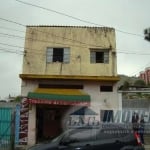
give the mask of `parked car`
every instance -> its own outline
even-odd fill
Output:
[[[85,127],[74,129],[70,129],[66,131],[56,138],[54,139],[50,142],[42,144],[36,145],[28,149],[29,150],[144,150],[144,148],[141,143],[140,139],[137,133],[134,132],[130,129],[117,125],[106,125],[108,126],[92,127]]]

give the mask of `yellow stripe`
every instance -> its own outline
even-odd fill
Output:
[[[82,91],[81,91],[77,89],[52,89],[42,88],[38,88],[34,91],[37,93],[51,94],[55,94],[68,95],[88,95]]]
[[[33,79],[31,80],[38,79],[60,79],[64,80],[65,79],[78,80],[82,80],[97,81],[111,81],[116,82],[120,80],[120,77],[118,76],[80,76],[76,75],[78,76],[73,75],[75,76],[69,75],[43,75],[27,74],[21,74],[19,75],[21,79]]]

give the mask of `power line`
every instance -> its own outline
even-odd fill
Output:
[[[0,47],[0,51],[9,53],[13,53],[21,55],[23,55],[23,51],[12,51],[11,49],[1,48]],[[21,52],[22,52],[22,53],[21,54]]]
[[[30,3],[18,0],[15,1],[17,1],[26,5],[27,5],[38,8],[48,11],[61,15],[71,18],[75,20],[76,20],[86,23],[98,26],[105,27],[106,27],[106,26],[95,23],[87,20],[81,19],[77,17],[75,17],[71,15],[65,14],[67,13],[62,13],[62,12],[47,8],[43,7],[39,5],[37,5]],[[126,34],[127,34],[140,37],[145,37],[142,35],[138,34],[124,31],[116,28],[116,31]]]
[[[38,29],[33,29],[36,30],[38,32],[40,32],[46,34],[51,34],[53,36],[57,37],[71,41],[77,42],[81,44],[87,45],[87,43],[82,42],[77,40],[71,39],[64,37],[59,36],[55,34],[50,33],[42,31]],[[20,23],[10,20],[3,18],[0,17],[0,21],[1,20],[12,23],[25,27],[26,27],[26,26]],[[103,47],[101,46],[99,46],[90,44],[91,46],[99,47]],[[89,44],[88,44],[88,45],[89,45]]]
[[[11,37],[15,38],[13,37],[17,38],[25,40],[23,39],[25,38],[17,35],[12,34],[2,33],[0,31],[0,35],[2,35]]]
[[[117,50],[117,53],[124,54],[130,54],[145,55],[150,55],[150,53],[139,53],[135,51],[134,52],[132,51],[123,51],[119,49],[115,49]],[[2,33],[0,31],[0,34],[6,36],[10,36],[11,38],[15,38],[13,37],[18,38],[24,40],[24,37],[23,37],[16,35],[12,34]],[[33,40],[31,41],[35,40],[34,41],[42,42],[51,43],[49,42],[53,43],[53,41],[47,40],[42,40],[30,38],[26,38],[26,40],[30,40],[28,41]],[[55,42],[57,44],[70,46],[79,47],[86,48],[88,47],[77,45],[68,44]]]
[[[4,29],[14,31],[21,32],[25,33],[25,31],[18,30],[13,28],[3,27],[5,26],[0,26],[1,29]]]
[[[149,62],[142,67],[136,71],[130,74],[131,75],[129,76],[134,75],[138,73],[139,75],[139,72],[143,70],[148,66],[150,65],[150,62]]]
[[[79,41],[71,39],[64,37],[59,36],[51,33],[48,34],[51,34],[53,36],[65,39],[71,41],[79,42],[80,44],[84,44],[85,45],[99,47],[104,48],[104,47],[96,45],[89,44]],[[26,27],[26,26],[20,23],[10,20],[4,18],[0,18],[0,20],[2,20],[12,23],[25,27]],[[86,48],[88,46],[74,45],[61,43],[55,42],[56,44],[63,45],[71,46],[78,47]],[[1,34],[14,37],[16,38],[20,38],[24,39],[24,37],[21,37],[17,35],[13,35],[2,33]],[[49,33],[47,32],[45,32],[37,29],[33,29],[39,32],[41,32],[47,34]],[[128,54],[132,54],[130,51],[130,53],[126,51],[127,52],[119,52],[118,50],[118,53]],[[38,40],[39,42],[51,42],[53,41]],[[26,37],[26,40],[33,40],[37,40],[37,39],[28,38],[28,39]],[[148,55],[146,54],[141,54],[144,55]],[[31,34],[30,32],[29,34]]]
[[[150,55],[150,53],[143,53],[133,52],[121,51],[117,51],[117,53],[124,54],[139,55]]]
[[[137,54],[142,55],[149,55],[149,53],[142,53],[132,52],[124,51],[126,52],[122,51],[117,51],[117,53],[124,54],[135,54],[139,55]],[[19,25],[24,26],[22,27],[26,27],[26,26],[20,23],[10,20],[2,18],[0,18],[2,20],[13,23]],[[14,37],[22,39],[23,39],[25,38],[17,35],[16,35],[1,33],[0,34],[2,35]],[[55,42],[57,44],[71,46],[78,47],[82,47],[86,48],[86,47],[78,45],[73,45],[61,43]],[[30,38],[26,38],[26,40],[36,40],[40,42],[52,42],[54,41],[49,41],[41,40]],[[60,38],[64,38],[66,37],[62,37],[52,34],[50,35],[55,36]],[[76,42],[80,42],[80,43],[88,45],[89,44],[82,42],[74,40],[76,41]],[[44,32],[35,28],[36,31],[41,32],[43,33]],[[75,41],[71,39],[67,38],[65,39],[73,41]],[[93,45],[91,46],[99,47],[101,46]],[[4,43],[0,43],[0,44],[4,44],[9,46],[9,45]],[[48,34],[46,33],[48,32],[45,32],[44,33]],[[19,46],[14,46],[17,47]],[[25,47],[20,47],[23,48]],[[105,47],[100,47],[103,48]],[[28,49],[30,48],[25,48]]]
[[[1,20],[12,23],[16,24],[20,26],[26,27],[26,26],[20,23],[10,20],[3,18],[0,17]]]
[[[127,54],[142,55],[150,55],[150,53],[140,53],[133,51],[135,52],[129,51],[123,51],[116,49],[116,52],[122,54]],[[24,37],[19,36],[17,35],[11,34],[1,33],[0,31],[0,35],[9,36],[12,38],[15,38],[13,37],[18,38],[24,40]],[[33,40],[35,41],[42,42],[51,43],[49,42],[53,43],[53,41],[45,40],[40,40],[31,38],[26,38],[26,40],[32,41],[30,40],[34,41]],[[70,46],[79,47],[88,48],[86,47],[85,47],[77,45],[73,45],[61,43],[55,42],[57,44]],[[24,47],[17,46],[11,45],[4,43],[0,43],[0,44],[14,47],[24,48]],[[35,50],[35,49],[25,48],[31,50]],[[41,51],[39,48],[38,50]],[[36,50],[37,52],[37,48]]]
[[[32,55],[33,56],[38,55],[46,57],[46,55],[44,53],[40,52],[31,52],[17,51],[13,51],[9,49],[4,48],[0,48],[0,51],[8,53],[13,53],[17,54],[22,55],[26,54],[27,56],[29,53],[30,57]],[[16,47],[20,48],[20,46],[10,45],[2,43],[0,43],[0,44],[9,46]],[[138,70],[140,70],[140,71],[135,71],[137,72],[135,72],[130,75],[136,74],[140,72],[142,70],[143,70],[143,68]],[[149,65],[150,63],[146,64]],[[126,51],[125,54],[127,54]],[[150,54],[146,54],[149,55],[150,55]],[[122,51],[121,53],[123,53]],[[22,48],[23,48],[23,47],[22,46]],[[28,49],[28,48],[27,47],[27,49]],[[32,48],[32,50],[33,50],[33,49]],[[20,54],[20,52],[21,52],[21,53]],[[119,52],[118,51],[118,53],[119,53]],[[69,54],[68,53],[68,55],[69,55]],[[51,56],[52,56],[52,55],[51,54]],[[58,55],[58,57],[59,57],[59,56]]]
[[[87,48],[86,44],[85,46],[76,45],[68,44],[67,44],[59,42],[56,42],[54,43],[60,45],[63,46],[61,45],[69,46],[78,47]],[[49,43],[53,43],[55,42],[48,40],[42,40],[30,38],[26,38],[26,40],[32,41],[30,40],[34,41],[33,40],[35,41]],[[19,35],[10,34],[0,33],[1,35],[8,36],[12,38],[15,38],[13,37],[18,38],[24,40],[24,37],[18,36]]]
[[[11,47],[24,48],[24,47],[13,45],[8,44],[4,43],[2,43],[0,42],[1,45],[3,45]]]
[[[13,49],[2,47],[0,47],[0,49],[8,50],[13,51],[20,52],[24,53],[24,51],[20,50],[21,49],[17,50],[15,49],[17,48]]]
[[[150,55],[150,53],[140,53],[128,51],[123,51],[119,50],[119,52],[117,48],[117,53],[124,54],[130,54],[145,55]],[[23,37],[16,35],[12,34],[2,33],[0,31],[0,34],[6,36],[10,36],[11,38],[15,38],[13,37],[18,38],[24,40],[24,37]],[[26,40],[33,40],[41,42],[49,42],[47,43],[51,42],[51,43],[54,41],[45,40],[41,40],[30,38],[26,38]],[[84,46],[77,45],[73,45],[61,43],[55,42],[57,44],[71,46],[78,47],[82,47]],[[23,48],[25,47],[20,47]],[[84,48],[86,48],[85,46]]]
[[[130,51],[123,51],[116,49],[116,52],[121,54],[125,54],[140,55],[150,55],[150,53],[139,53],[135,51],[134,52]],[[0,31],[0,34],[6,36],[4,35],[9,36],[12,38],[16,37],[15,38],[23,39],[24,41],[24,37],[19,36],[17,35],[11,34],[1,33]],[[44,42],[48,43],[51,42],[52,43],[54,41],[40,40],[31,38],[27,38],[25,39],[30,41],[33,40],[31,41],[35,40],[33,41]],[[57,44],[65,45],[69,46],[80,47],[86,48],[86,47],[75,45],[66,44],[62,43],[54,42]],[[29,49],[31,48],[26,48]],[[35,49],[30,49],[33,50]],[[41,51],[40,48],[39,50]],[[4,42],[3,44],[5,44]],[[17,45],[16,47],[18,47]],[[23,46],[22,48],[24,48]],[[37,49],[36,50],[37,52]]]
[[[37,49],[25,48],[20,46],[7,44],[8,43],[2,43],[0,42],[1,45],[3,45],[11,47],[21,48],[27,50],[34,50],[34,52],[26,52],[28,53],[39,54],[43,54],[42,51],[42,49]],[[126,52],[122,51],[115,51],[118,53],[124,54],[128,54],[141,55],[150,55],[150,53],[142,53],[132,52],[128,52],[124,51]],[[23,53],[25,53],[25,51],[20,51]],[[41,51],[42,52],[37,52],[37,51]],[[43,42],[45,42],[44,40]],[[0,32],[0,34],[1,34],[1,33]],[[28,38],[28,40],[29,40],[29,39]],[[30,40],[31,40],[31,39],[30,38]],[[33,40],[33,39],[32,38],[32,40]],[[46,42],[47,42],[47,41],[46,40]],[[67,45],[68,45],[68,44],[67,43]]]

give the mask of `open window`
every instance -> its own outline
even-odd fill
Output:
[[[47,63],[58,62],[69,63],[70,61],[70,49],[68,48],[47,48],[46,55],[46,61]]]
[[[105,63],[105,64],[109,63],[109,50],[107,49],[102,50],[104,49],[91,49],[90,52],[90,62],[93,63]]]

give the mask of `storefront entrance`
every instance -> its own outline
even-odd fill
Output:
[[[65,114],[68,110],[70,107],[71,106],[66,106],[58,105],[60,106],[54,105],[56,106],[52,105],[53,106],[49,105],[50,106],[42,104],[41,104],[36,106],[36,139],[37,143],[47,140],[52,139],[60,134],[63,130],[62,124],[62,120]]]

